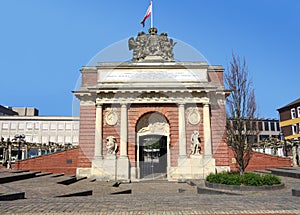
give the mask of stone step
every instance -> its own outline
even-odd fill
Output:
[[[292,190],[292,196],[300,197],[300,187],[298,187],[293,189]]]
[[[77,177],[73,176],[69,178],[61,181],[57,182],[58,184],[69,185],[85,179],[87,179],[87,177]]]
[[[273,173],[269,170],[256,170],[253,172],[258,173],[266,174],[270,174]]]
[[[13,173],[6,175],[0,176],[0,184],[2,184],[16,181],[23,180],[36,177],[36,173],[37,174],[41,172],[25,172],[21,173]]]
[[[24,199],[25,197],[25,192],[15,190],[7,186],[1,185],[0,186],[0,201],[10,201],[20,199]]]
[[[53,174],[50,172],[40,172],[42,173],[38,173],[37,172],[36,177],[40,177],[49,175]]]
[[[55,177],[60,177],[66,175],[63,173],[59,173],[61,174],[53,174],[52,177],[57,178]]]
[[[271,171],[271,173],[279,176],[289,177],[296,178],[300,179],[300,172],[296,170],[290,169],[281,169],[275,168],[271,168],[267,170]]]
[[[72,193],[70,193],[62,195],[56,196],[57,197],[67,197],[82,196],[89,196],[93,194],[93,191],[91,190],[86,190],[88,191],[83,191]]]

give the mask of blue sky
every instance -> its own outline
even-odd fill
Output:
[[[149,0],[112,1],[104,0],[0,0],[0,65],[1,73],[0,96],[0,104],[7,106],[24,106],[35,107],[40,110],[40,115],[72,115],[72,104],[73,96],[71,91],[75,89],[76,82],[80,74],[80,68],[88,63],[93,56],[106,47],[114,43],[136,35],[141,30],[147,31],[149,24],[143,29],[140,23],[149,4]],[[203,54],[212,65],[221,65],[226,69],[231,59],[232,51],[241,56],[246,58],[249,70],[255,88],[260,117],[271,118],[278,118],[277,109],[300,97],[298,91],[299,73],[300,27],[300,0],[188,0],[184,1],[164,0],[153,0],[154,24],[160,32],[167,32],[169,36],[178,39],[187,43]]]

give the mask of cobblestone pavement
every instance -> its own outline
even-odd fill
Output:
[[[249,192],[244,192],[240,195],[210,194],[197,194],[197,188],[184,183],[174,183],[163,181],[131,183],[132,184],[122,184],[117,188],[112,186],[113,182],[100,182],[96,181],[92,182],[88,179],[80,181],[74,184],[68,185],[56,184],[67,176],[55,177],[50,175],[8,183],[4,185],[26,193],[26,199],[11,201],[0,201],[0,214],[63,214],[67,215],[72,214],[175,214],[300,214],[300,198],[292,196],[291,188],[300,186],[300,179],[286,178],[282,177],[283,181],[287,185],[284,189],[273,191]],[[67,197],[54,197],[62,195],[85,190],[93,190],[93,196]],[[111,193],[132,189],[132,194],[127,194],[111,195]],[[203,184],[203,181],[194,181],[199,185]]]

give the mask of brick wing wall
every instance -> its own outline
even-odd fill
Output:
[[[78,149],[71,149],[73,150],[69,150],[52,154],[46,155],[39,157],[22,161],[16,162],[13,167],[15,169],[21,170],[40,171],[42,172],[61,173],[73,175],[77,174],[76,173],[76,169],[78,160],[77,161],[78,155]]]

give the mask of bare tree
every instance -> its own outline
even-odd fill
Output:
[[[240,174],[243,174],[250,161],[252,149],[254,144],[256,140],[258,130],[256,123],[257,116],[256,115],[257,109],[254,90],[252,86],[252,82],[249,76],[245,58],[241,61],[239,56],[236,57],[232,52],[232,60],[230,63],[230,67],[225,74],[224,77],[226,87],[232,92],[227,98],[227,125],[228,145],[232,148],[238,167]]]

